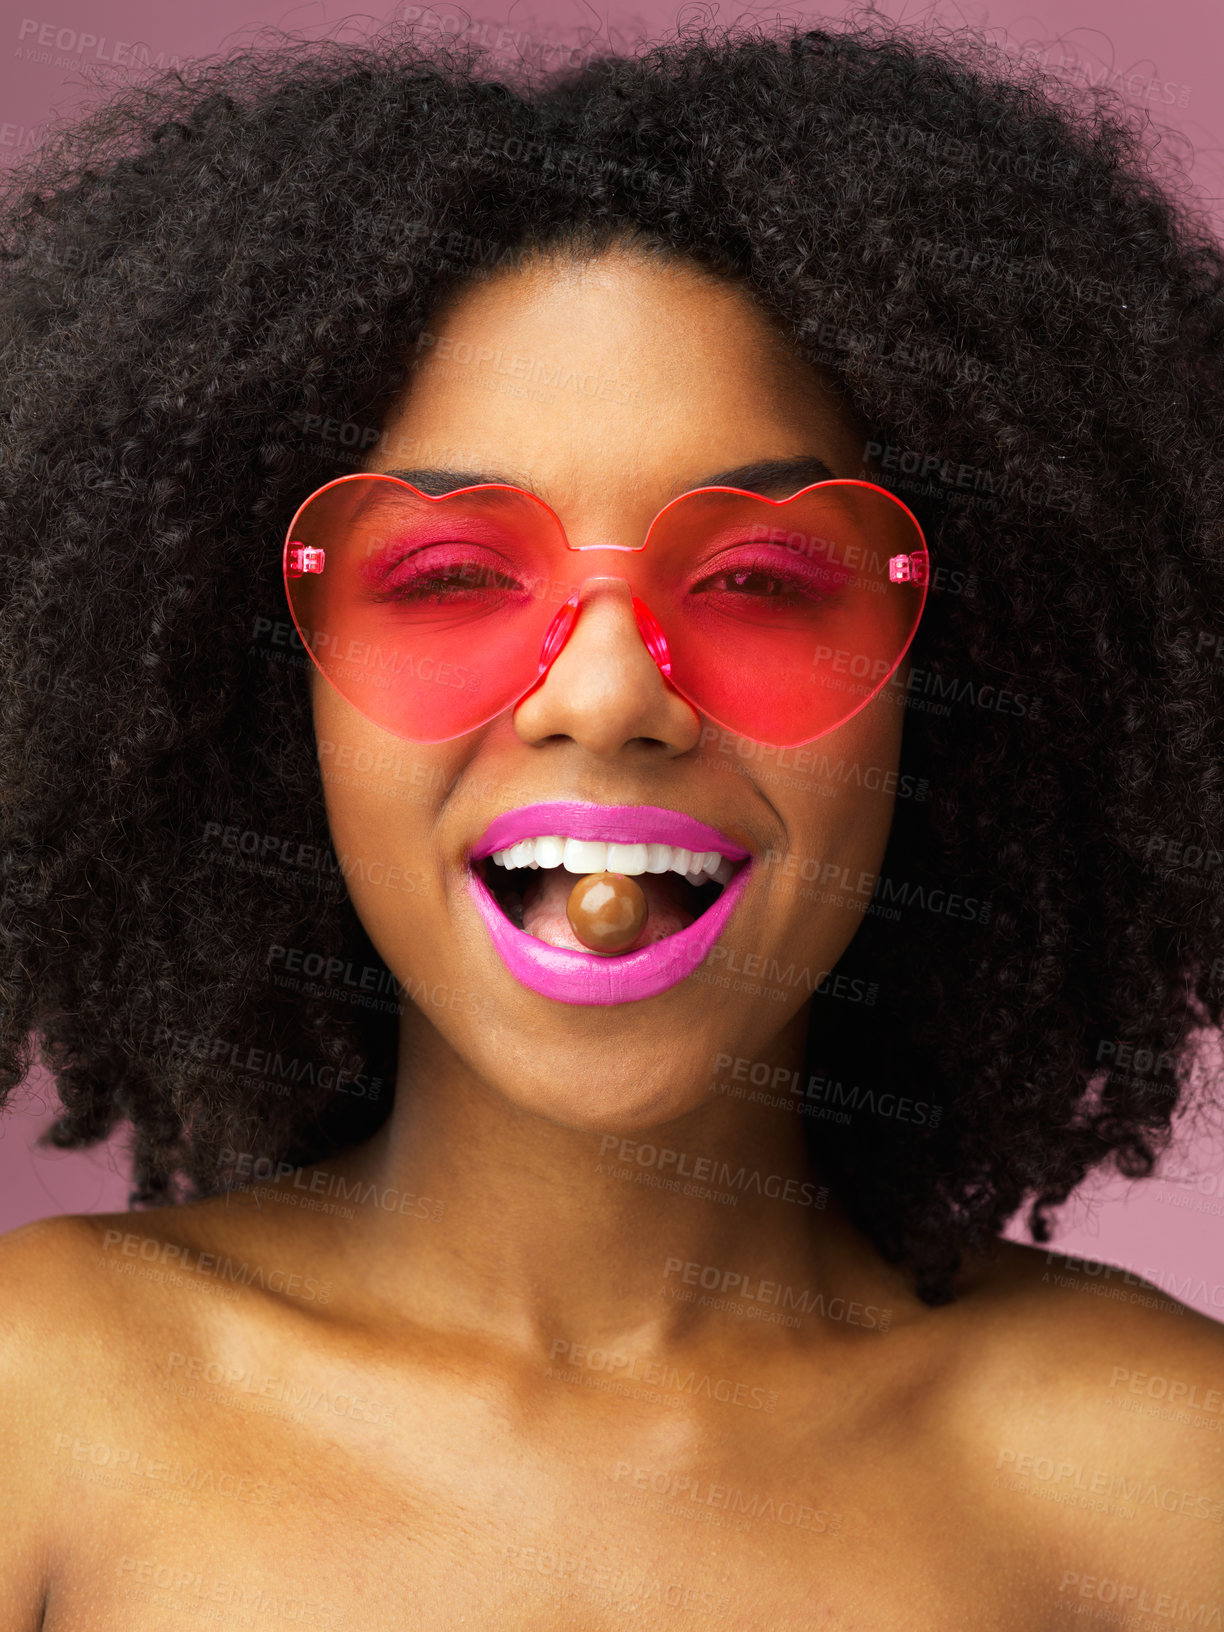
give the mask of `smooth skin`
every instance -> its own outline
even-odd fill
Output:
[[[466,854],[497,812],[551,798],[671,806],[714,824],[749,848],[878,872],[892,817],[904,712],[890,688],[824,742],[829,757],[878,769],[877,786],[765,774],[770,762],[718,733],[662,681],[624,604],[606,597],[588,607],[544,683],[517,708],[458,741],[422,748],[382,732],[314,676],[315,721],[330,824],[361,922],[406,993],[395,1109],[378,1136],[318,1167],[224,1200],[147,1213],[59,1219],[17,1230],[0,1242],[0,1574],[12,1632],[154,1632],[225,1615],[257,1627],[575,1629],[708,1626],[741,1629],[1063,1629],[1073,1607],[1144,1606],[1156,1626],[1179,1604],[1224,1606],[1224,1411],[1160,1418],[1129,1384],[1139,1374],[1224,1388],[1224,1331],[1133,1278],[1107,1280],[1017,1245],[967,1266],[958,1302],[928,1310],[822,1195],[795,1111],[742,1097],[718,1055],[800,1070],[810,999],[805,986],[691,978],[650,1001],[599,1008],[564,1005],[520,987],[501,963],[465,891]],[[827,379],[797,360],[743,291],[683,262],[660,264],[623,246],[585,263],[552,258],[469,286],[442,308],[367,468],[492,472],[547,499],[576,543],[637,543],[660,506],[713,473],[755,461],[814,456],[839,476],[862,477],[866,434]],[[861,901],[811,900],[782,866],[758,865],[723,943],[760,962],[832,970],[859,925]],[[724,1162],[762,1187],[678,1184],[644,1148]],[[562,370],[606,390],[523,384]],[[518,373],[499,372],[488,356],[531,359]],[[800,1298],[798,1324],[770,1319]]]

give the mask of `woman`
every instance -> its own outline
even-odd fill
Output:
[[[1219,898],[1211,868],[1167,859],[1219,834],[1220,377],[1224,268],[1211,238],[1159,191],[1128,128],[904,33],[740,33],[686,38],[542,83],[485,78],[476,59],[399,39],[242,58],[117,99],[13,186],[7,204],[3,652],[4,1087],[22,1080],[34,1033],[64,1102],[54,1142],[79,1147],[130,1124],[139,1212],[29,1225],[4,1240],[4,1591],[18,1632],[180,1626],[223,1617],[256,1626],[611,1625],[1063,1627],[1068,1615],[1221,1618],[1220,1327],[1140,1281],[998,1239],[1026,1201],[1035,1233],[1092,1167],[1148,1172],[1221,1006]],[[1135,1379],[1168,1378],[1187,1410],[1156,1415]]]

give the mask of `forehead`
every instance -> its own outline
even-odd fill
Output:
[[[826,375],[794,354],[777,326],[739,287],[687,262],[663,262],[617,251],[589,261],[552,259],[460,288],[428,320],[412,353],[407,386],[391,410],[367,469],[440,467],[511,472],[521,484],[564,493],[635,481],[667,486],[760,459],[814,454],[843,467],[861,462],[863,431]]]

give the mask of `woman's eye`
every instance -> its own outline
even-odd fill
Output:
[[[375,600],[414,605],[443,605],[478,604],[491,598],[499,600],[524,588],[507,565],[484,558],[458,558],[450,551],[444,559],[438,559],[438,552],[427,549],[404,560],[383,578]]]
[[[735,591],[765,598],[775,598],[793,593],[796,588],[794,584],[762,570],[749,568],[730,571],[723,574],[715,582],[715,587],[731,589]]]
[[[728,565],[708,575],[693,586],[693,593],[750,603],[761,603],[811,608],[829,599],[835,585],[826,575],[799,572],[774,560],[759,560]]]

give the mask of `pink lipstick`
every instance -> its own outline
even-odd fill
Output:
[[[474,865],[468,871],[468,890],[498,952],[514,979],[541,995],[576,1005],[605,1005],[642,1000],[662,993],[695,971],[717,943],[748,882],[750,852],[714,827],[684,813],[653,806],[604,806],[573,802],[553,802],[525,807],[497,816],[471,850],[471,864],[528,840],[556,834],[577,841],[636,846],[667,846],[739,867],[713,903],[685,928],[633,951],[611,956],[566,950],[526,933],[512,922]]]

